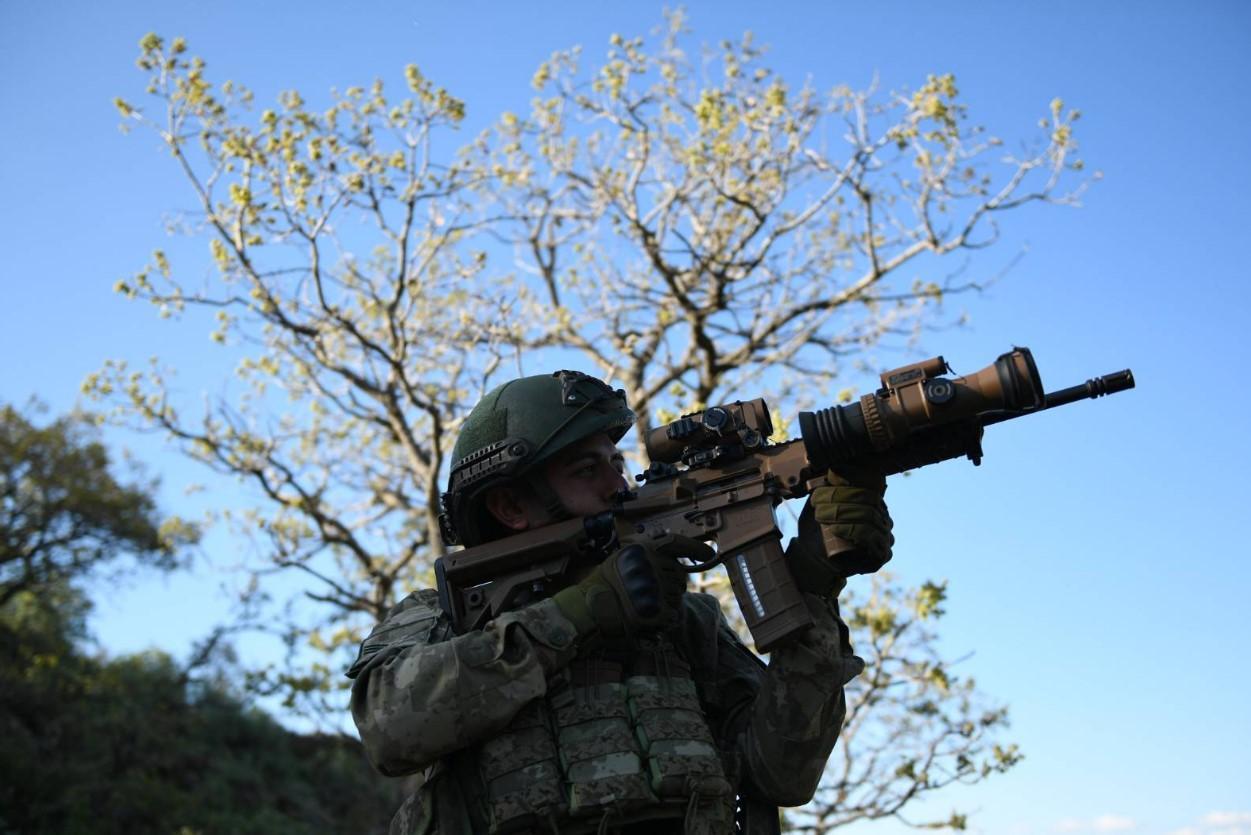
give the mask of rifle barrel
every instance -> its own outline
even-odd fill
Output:
[[[1084,383],[1044,395],[1044,403],[1038,408],[1023,412],[1007,411],[981,416],[980,423],[984,426],[1071,403],[1084,399],[1092,399],[1130,389],[1135,387],[1135,381],[1131,369],[1127,369],[1090,379]]]

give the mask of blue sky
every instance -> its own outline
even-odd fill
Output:
[[[1244,381],[1251,305],[1243,253],[1251,211],[1250,5],[1238,2],[1140,3],[692,3],[687,6],[696,36],[712,43],[750,29],[771,48],[770,64],[796,83],[915,86],[929,73],[954,72],[974,119],[1006,135],[1026,135],[1055,95],[1081,110],[1082,157],[1105,174],[1078,209],[1030,209],[1009,220],[1004,243],[977,264],[991,272],[1028,247],[1008,278],[968,304],[969,328],[928,337],[924,348],[969,371],[1016,343],[1032,347],[1048,389],[1132,366],[1137,390],[990,429],[982,468],[953,462],[893,481],[888,497],[898,525],[894,570],[907,581],[946,577],[952,593],[942,640],[951,655],[973,654],[961,669],[1012,709],[1013,730],[1028,759],[1011,773],[976,788],[941,794],[928,810],[973,809],[972,829],[985,833],[1114,832],[1209,835],[1251,832],[1251,783],[1246,774],[1251,683],[1251,561],[1245,533],[1251,399]],[[20,402],[35,393],[59,412],[74,406],[80,381],[108,356],[139,361],[157,352],[182,370],[180,386],[193,398],[222,384],[205,333],[189,333],[112,294],[112,283],[141,267],[154,247],[174,248],[163,232],[163,217],[191,205],[174,168],[147,134],[120,135],[113,96],[141,97],[135,44],[146,31],[186,36],[215,76],[248,82],[262,103],[291,86],[315,94],[381,77],[397,85],[408,62],[467,101],[472,130],[503,109],[525,109],[532,70],[554,50],[580,43],[599,56],[612,32],[643,34],[661,19],[661,4],[379,2],[350,17],[332,3],[140,2],[113,4],[0,0],[0,357],[0,398]],[[93,624],[104,648],[119,653],[156,645],[179,654],[221,614],[221,574],[239,545],[215,536],[193,574],[124,587],[100,602]],[[182,487],[204,477],[155,438],[110,435],[164,479],[165,507],[189,513],[214,501],[244,501],[228,484],[188,499]],[[885,821],[853,831],[905,831]],[[867,376],[846,383],[863,391],[876,383]]]

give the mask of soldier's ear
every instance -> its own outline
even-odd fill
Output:
[[[531,513],[521,493],[517,488],[509,486],[499,486],[488,490],[484,499],[486,508],[498,522],[508,529],[515,531],[527,530],[532,524]]]

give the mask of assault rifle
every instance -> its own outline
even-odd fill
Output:
[[[941,356],[882,373],[881,388],[853,403],[798,414],[801,438],[773,444],[770,413],[764,399],[737,401],[693,413],[649,432],[644,442],[650,461],[637,490],[621,494],[608,513],[572,519],[443,556],[435,565],[441,604],[459,632],[479,629],[502,612],[555,593],[607,549],[634,540],[678,536],[717,544],[704,561],[685,566],[689,572],[704,571],[724,562],[738,603],[759,652],[766,653],[810,625],[811,619],[785,560],[774,510],[784,500],[804,497],[830,474],[850,467],[888,475],[962,456],[980,464],[983,427],[1059,406],[1132,388],[1135,380],[1128,369],[1045,395],[1032,354],[1027,348],[1014,348],[977,373],[955,378]],[[851,545],[822,530],[827,556],[850,550]]]

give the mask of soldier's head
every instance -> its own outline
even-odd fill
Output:
[[[623,460],[615,445],[635,421],[622,390],[614,390],[598,379],[573,370],[512,380],[492,390],[468,415],[452,452],[453,463],[440,521],[445,542],[471,546],[557,521],[607,510],[612,495],[628,487],[622,475]]]

